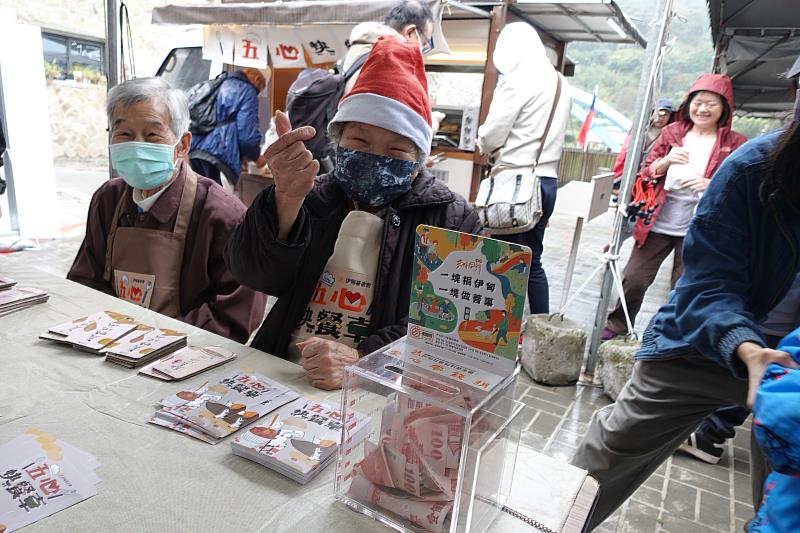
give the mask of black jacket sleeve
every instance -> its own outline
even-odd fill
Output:
[[[286,242],[278,242],[277,237],[277,212],[274,197],[274,187],[270,187],[258,195],[246,213],[244,219],[233,232],[227,246],[225,255],[228,268],[238,282],[252,289],[274,296],[279,297],[292,288],[295,282],[295,278],[311,237],[310,217],[306,208],[302,207]]]
[[[408,319],[407,315],[397,323],[380,329],[365,339],[358,348],[363,352],[363,355],[367,355],[382,348],[392,342],[400,338],[407,333]]]

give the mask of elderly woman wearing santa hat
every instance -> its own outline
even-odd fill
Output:
[[[228,243],[227,258],[231,271],[242,284],[279,298],[252,343],[252,347],[301,363],[312,385],[325,389],[340,388],[345,366],[403,336],[407,328],[409,294],[416,226],[426,224],[475,234],[483,232],[480,219],[469,204],[426,171],[423,165],[430,151],[432,132],[426,77],[419,45],[384,36],[375,45],[352,91],[342,100],[329,128],[330,137],[338,143],[334,171],[316,178],[320,165],[302,143],[315,135],[312,127],[293,129],[284,113],[276,115],[277,141],[264,153],[276,183],[258,196]]]

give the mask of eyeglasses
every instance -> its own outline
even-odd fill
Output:
[[[716,101],[700,101],[696,99],[692,101],[691,106],[698,109],[703,106],[710,110],[716,109],[717,107],[721,106],[721,103]]]
[[[415,31],[417,40],[420,44],[421,54],[424,56],[431,52],[434,47],[434,41],[432,36],[424,40],[421,33],[415,27]]]

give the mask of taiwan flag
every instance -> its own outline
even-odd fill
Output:
[[[586,117],[578,134],[577,139],[577,143],[580,148],[585,148],[587,136],[590,129],[593,118],[595,111],[595,105],[597,93],[595,90],[591,104],[587,112]]]

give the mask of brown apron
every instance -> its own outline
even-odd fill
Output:
[[[186,236],[196,196],[197,178],[192,172],[186,172],[183,189],[173,232],[133,227],[119,227],[118,223],[132,189],[126,188],[117,205],[107,241],[104,280],[113,282],[115,294],[120,298],[143,306],[165,315],[175,318],[180,315],[180,281]]]

